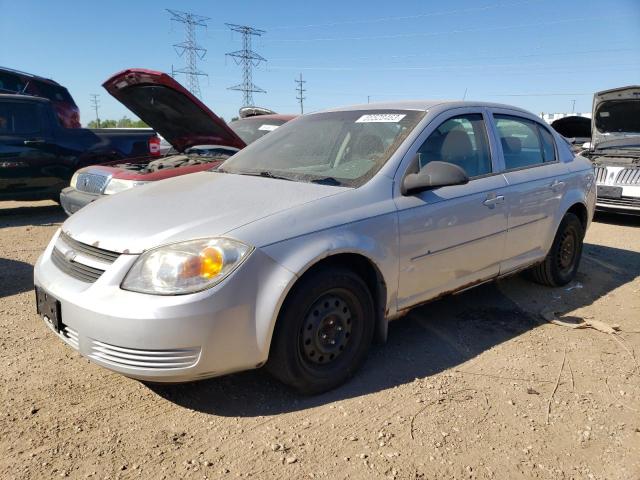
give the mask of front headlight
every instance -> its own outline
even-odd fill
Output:
[[[167,245],[147,251],[140,256],[131,268],[121,285],[121,289],[144,293],[160,295],[175,295],[191,293],[207,289],[219,283],[236,269],[251,252],[252,248],[240,242],[224,238],[214,238],[196,240]]]
[[[132,180],[116,179],[112,178],[109,181],[104,191],[104,195],[109,195],[117,193],[141,185],[149,183],[145,181],[136,181]]]
[[[77,181],[79,174],[77,170],[72,176],[70,183],[70,187],[76,189]]]

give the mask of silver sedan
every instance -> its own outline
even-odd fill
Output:
[[[62,340],[99,365],[137,379],[160,382],[190,381],[264,366],[277,378],[303,392],[315,393],[334,388],[351,376],[363,362],[373,339],[385,340],[389,323],[415,306],[440,296],[528,268],[534,280],[554,287],[572,281],[579,265],[584,234],[591,221],[595,202],[594,170],[589,160],[574,156],[565,142],[534,115],[514,107],[488,103],[421,101],[353,106],[306,115],[283,126],[233,156],[216,171],[197,173],[150,184],[95,202],[65,221],[37,262],[35,272],[38,312]]]

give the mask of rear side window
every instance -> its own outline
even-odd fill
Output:
[[[468,114],[451,118],[443,122],[425,141],[418,151],[421,169],[431,161],[442,161],[455,164],[463,168],[469,177],[475,177],[491,173],[491,161],[488,144],[488,139],[484,121],[481,114]]]
[[[551,133],[543,127],[539,126],[539,130],[542,141],[544,158],[544,162],[552,162],[556,161],[555,148],[555,144],[554,139]]]
[[[537,124],[532,121],[517,117],[502,115],[494,115],[497,129],[499,134],[505,161],[506,170],[517,169],[542,164],[545,160],[545,155]],[[553,149],[553,142],[551,146]]]
[[[19,135],[34,134],[41,131],[40,118],[37,105],[26,103],[0,103],[0,135]]]
[[[40,81],[33,81],[33,86],[38,95],[56,102],[74,103],[71,97],[66,88],[58,85],[54,85],[46,82]]]

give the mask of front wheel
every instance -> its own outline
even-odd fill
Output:
[[[556,287],[565,285],[574,279],[579,266],[582,252],[584,233],[584,229],[578,217],[572,213],[567,213],[561,222],[550,250],[543,262],[535,266],[531,270],[531,274],[534,280],[538,283],[550,286]]]
[[[319,271],[304,277],[287,298],[277,322],[267,366],[268,371],[281,381],[306,394],[316,394],[335,388],[353,375],[364,360],[372,340],[374,328],[374,307],[371,293],[362,279],[354,273],[345,269],[333,268]]]

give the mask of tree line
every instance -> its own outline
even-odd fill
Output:
[[[117,120],[111,119],[101,120],[93,120],[88,123],[88,128],[149,128],[148,125],[141,120],[134,120],[124,115],[121,119]]]

